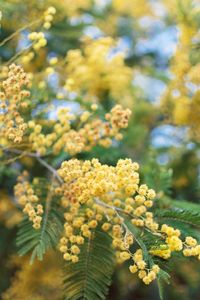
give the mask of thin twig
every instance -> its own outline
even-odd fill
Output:
[[[62,185],[63,181],[59,175],[58,174],[56,170],[50,165],[45,161],[39,157],[36,157],[36,158],[40,163],[41,164],[47,168],[48,170],[54,174],[55,178],[57,178],[58,182],[59,181]]]
[[[40,240],[42,241],[43,239],[43,235],[44,235],[47,223],[50,209],[51,209],[52,196],[53,190],[53,181],[55,176],[53,173],[52,180],[52,184],[50,186],[49,191],[47,195],[45,210],[45,211],[42,227]]]
[[[6,152],[6,151],[9,152],[17,154],[22,154],[23,156],[27,156],[36,158],[39,163],[47,168],[55,177],[62,185],[63,181],[59,175],[58,174],[56,170],[44,160],[40,157],[38,153],[36,153],[28,152],[17,149],[3,148],[2,150]]]
[[[3,148],[1,149],[5,152],[9,152],[17,154],[22,154],[28,156],[37,158],[39,155],[36,153],[31,152],[23,151],[19,149],[11,148]]]
[[[7,61],[5,65],[9,65],[10,64],[14,61],[22,54],[26,52],[30,49],[32,48],[30,47],[32,47],[34,43],[33,43],[29,45],[25,48],[18,52],[12,57],[11,58],[11,59]]]
[[[36,20],[29,24],[17,30],[12,34],[6,38],[0,43],[0,47],[4,45],[4,44],[10,40],[18,34],[22,32],[24,30],[28,28],[29,28],[35,24],[39,23],[42,19],[38,19],[40,20]]]
[[[5,164],[3,165],[10,164],[23,157],[24,155],[23,154],[19,154],[19,155],[14,157],[14,158],[9,159],[2,163]]]
[[[117,211],[118,211],[124,214],[129,216],[129,217],[133,218],[133,216],[127,212],[120,208],[115,206],[113,206],[101,201],[102,200],[96,199],[95,198],[95,202],[100,205],[111,209],[115,210],[118,215]]]
[[[107,208],[110,208],[116,211],[119,211],[125,213],[123,209],[113,206],[110,205],[106,203],[99,200],[100,199],[95,199],[95,202],[98,204]]]

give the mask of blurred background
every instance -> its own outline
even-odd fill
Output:
[[[47,0],[0,0],[1,21],[0,36],[1,79],[5,78],[6,66],[13,61],[22,65],[33,81],[31,88],[32,99],[35,108],[31,113],[37,116],[45,115],[49,118],[54,118],[56,108],[68,105],[75,113],[82,107],[87,107],[94,102],[100,104],[99,115],[106,113],[114,104],[118,103],[133,110],[128,129],[124,133],[123,141],[113,143],[109,150],[97,145],[91,152],[77,154],[78,158],[85,159],[96,157],[103,163],[114,164],[120,158],[128,157],[140,163],[142,178],[157,191],[161,206],[172,199],[177,202],[186,201],[200,203],[200,168],[199,164],[200,152],[199,143],[200,137],[200,4],[197,0]],[[49,253],[42,266],[39,262],[30,267],[26,257],[22,259],[16,256],[15,238],[17,225],[22,217],[13,200],[12,190],[18,170],[23,166],[36,174],[38,171],[30,158],[23,158],[17,163],[8,164],[0,163],[0,292],[2,300],[10,299],[23,300],[62,299],[60,272],[58,267],[61,263],[60,259]],[[181,261],[174,258],[168,267],[171,273],[171,285],[166,286],[165,296],[167,300],[173,300],[179,297],[183,300],[200,300],[200,265],[191,259]],[[117,266],[108,300],[159,299],[157,286],[153,284],[147,287],[128,272],[126,266]],[[48,45],[38,50],[31,48],[28,36],[31,32],[43,30]],[[41,27],[40,18],[49,6],[54,6],[57,11],[51,26]],[[56,166],[59,161],[69,157],[62,153],[53,162]],[[56,57],[60,63],[53,69],[51,60]],[[98,68],[98,64],[104,64],[103,73]],[[0,143],[4,144],[2,137]]]

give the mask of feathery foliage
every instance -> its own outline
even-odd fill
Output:
[[[195,227],[200,228],[200,211],[196,211],[187,209],[185,209],[178,207],[172,207],[169,209],[159,209],[155,210],[155,215],[157,218],[158,219],[164,222],[171,221],[173,221],[178,224],[179,223],[184,223]]]
[[[91,238],[81,247],[81,252],[79,257],[79,261],[75,264],[71,262],[67,263],[64,268],[64,291],[66,300],[76,300],[81,299],[90,300],[105,299],[108,292],[108,288],[111,283],[111,278],[114,266],[113,257],[114,259],[114,252],[111,246],[111,242],[112,240],[110,236],[104,232],[100,231],[100,229],[96,229],[93,233]]]
[[[45,217],[39,230],[35,230],[32,226],[31,222],[30,222],[26,216],[23,221],[20,223],[16,242],[19,249],[18,254],[22,256],[32,251],[30,262],[33,263],[34,259],[37,258],[40,260],[42,260],[45,253],[48,249],[53,248],[58,244],[59,237],[62,230],[62,224],[61,220],[62,220],[61,216],[56,209],[52,207],[46,212]]]

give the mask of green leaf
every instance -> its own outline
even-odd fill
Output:
[[[50,208],[50,210],[45,212],[42,222],[40,230],[33,229],[32,222],[30,222],[26,216],[23,221],[20,223],[16,242],[18,248],[19,248],[18,252],[20,256],[22,256],[28,253],[32,252],[30,262],[33,263],[34,259],[38,257],[38,260],[42,260],[45,253],[48,249],[53,248],[57,245],[62,229],[62,221],[61,223],[62,218],[58,212],[55,208]]]
[[[200,205],[197,203],[181,200],[168,200],[170,205],[170,206],[174,207],[178,207],[184,209],[194,211],[199,213],[200,215]]]
[[[180,207],[172,207],[168,209],[158,209],[154,211],[154,214],[156,218],[167,223],[169,221],[174,221],[174,223],[184,223],[195,227],[200,228],[200,211],[185,209],[184,209]]]
[[[158,275],[157,282],[159,294],[161,300],[164,300],[164,286],[165,284],[169,284],[169,279],[170,277],[168,273],[163,270],[160,270]]]
[[[133,225],[130,220],[125,220],[125,223],[128,229],[133,235],[137,243],[140,247],[142,249],[144,258],[150,265],[151,266],[153,265],[153,261],[150,254],[149,253],[147,248],[146,245],[143,240],[142,235],[143,234],[141,230]]]
[[[66,300],[76,300],[80,299],[91,300],[105,299],[108,292],[108,287],[110,286],[114,265],[114,252],[111,245],[112,239],[107,233],[103,232],[98,229],[96,229],[93,233],[91,238],[85,241],[84,245],[80,246],[81,250],[79,257],[79,261],[76,263],[68,262],[64,267],[64,291]]]
[[[143,232],[132,224],[129,220],[126,220],[125,223],[128,229],[133,234],[136,241],[140,247],[142,249],[144,258],[149,264],[150,268],[154,265],[154,260],[148,251],[148,244],[150,246],[156,242],[156,240],[157,238],[159,242],[159,238],[148,232],[147,231]],[[169,278],[170,278],[169,274],[165,271],[161,269],[160,270],[158,274],[157,281],[160,299],[163,300],[164,300],[164,285],[165,283],[169,284]],[[151,244],[149,240],[149,244],[148,241],[151,236]]]
[[[164,192],[165,194],[169,194],[171,193],[172,181],[172,177],[173,173],[172,169],[165,169],[167,168],[161,166],[155,162],[155,157],[153,156],[149,161],[145,171],[145,176],[144,176],[146,184],[150,187],[152,187],[158,192]]]

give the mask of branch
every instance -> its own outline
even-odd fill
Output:
[[[43,19],[41,18],[38,20],[36,20],[29,24],[17,30],[9,36],[3,40],[0,44],[0,48],[1,47],[7,42],[17,35],[18,34],[22,32],[24,30],[29,28],[34,25],[38,23]]]
[[[52,180],[52,184],[50,186],[49,192],[48,192],[46,201],[45,214],[42,227],[41,234],[41,241],[43,238],[46,227],[49,213],[51,206],[52,197],[53,187],[53,181],[55,176],[53,173]]]
[[[56,170],[44,160],[38,155],[40,154],[29,152],[24,151],[17,149],[5,148],[1,149],[6,152],[9,152],[17,154],[21,154],[25,156],[34,157],[39,163],[47,168],[55,177],[59,182],[61,185],[63,182],[63,181],[59,175],[58,174]]]
[[[95,199],[95,202],[98,204],[107,208],[110,208],[116,211],[121,211],[119,212],[125,213],[123,209],[113,206],[110,205],[106,203],[99,200],[100,199]]]
[[[50,165],[45,161],[39,157],[36,157],[36,158],[40,164],[41,164],[47,168],[55,177],[60,183],[61,185],[63,182],[63,180],[61,178],[58,174],[56,170]]]

